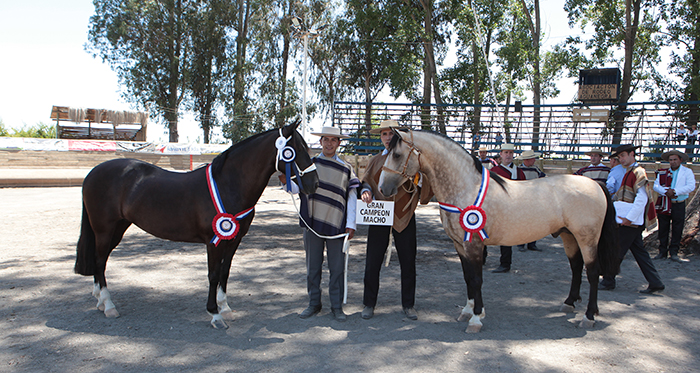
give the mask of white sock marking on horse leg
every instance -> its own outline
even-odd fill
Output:
[[[579,325],[580,328],[587,328],[585,329],[591,328],[594,326],[595,322],[595,320],[590,320],[584,313],[583,317]]]
[[[463,309],[462,310],[457,320],[461,322],[467,320],[471,318],[473,314],[474,305],[474,301],[473,299],[469,299],[467,303]]]
[[[100,288],[99,283],[94,283],[92,294],[98,301],[96,307],[99,311],[104,311],[105,307],[103,301],[103,300],[100,296]]]
[[[228,328],[228,326],[223,319],[223,317],[219,314],[213,314],[212,316],[211,325],[216,329],[224,329]]]
[[[100,301],[104,306],[104,312],[106,317],[119,317],[119,314],[115,306],[111,300],[110,294],[107,288],[105,287],[100,290]]]
[[[469,325],[465,331],[467,333],[476,333],[480,331],[483,325],[481,321],[482,318],[485,317],[485,313],[483,311],[481,315],[473,315],[469,321]]]
[[[225,293],[220,286],[218,287],[217,294],[217,304],[220,315],[224,318],[229,319],[233,319],[233,313],[229,306],[227,302],[227,297]]]

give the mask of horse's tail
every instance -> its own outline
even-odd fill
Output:
[[[77,245],[77,250],[76,261],[74,269],[75,273],[88,276],[89,275],[94,275],[96,267],[96,247],[95,234],[91,225],[84,202],[83,203],[81,229],[80,236]]]
[[[618,274],[620,269],[621,260],[619,259],[618,226],[615,219],[616,214],[610,193],[604,185],[598,183],[605,193],[607,206],[597,250],[597,260],[599,264],[600,274],[604,275],[613,276]]]

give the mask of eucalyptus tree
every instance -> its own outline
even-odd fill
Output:
[[[452,13],[443,9],[448,9],[449,0],[440,1],[430,0],[400,0],[405,4],[403,13],[407,15],[400,24],[406,35],[420,42],[422,53],[423,85],[423,93],[422,98],[424,117],[429,117],[430,104],[434,95],[437,106],[438,116],[438,129],[441,133],[446,134],[445,119],[440,78],[437,72],[437,64],[442,61],[447,49],[446,36]]]
[[[620,94],[614,116],[613,144],[620,144],[624,123],[626,105],[637,88],[651,93],[656,88],[651,82],[660,81],[657,67],[660,62],[659,50],[662,46],[659,34],[661,14],[659,7],[663,0],[567,0],[564,8],[568,13],[569,25],[578,24],[583,31],[590,26],[594,31],[590,39],[584,40],[580,37],[569,37],[566,46],[559,46],[558,51],[568,54],[568,59],[578,63],[569,65],[573,69],[598,67],[613,64],[623,68]],[[578,49],[581,43],[588,54]],[[571,76],[576,73],[571,71]]]
[[[655,97],[664,100],[677,100],[694,102],[699,100],[700,96],[700,2],[693,0],[672,0],[664,6],[663,13],[667,26],[667,31],[665,36],[666,44],[675,47],[671,50],[669,71],[680,79],[680,83],[669,79],[664,83],[672,89]],[[698,104],[687,104],[687,111],[684,115],[687,126],[697,125],[699,113]]]
[[[497,96],[490,95],[489,68],[491,56],[491,49],[494,43],[494,34],[503,27],[505,15],[504,11],[507,7],[507,2],[503,0],[492,1],[474,0],[468,0],[465,7],[461,2],[456,2],[451,5],[454,10],[454,26],[457,37],[456,43],[457,47],[456,53],[457,61],[455,65],[443,70],[441,80],[446,83],[447,99],[453,103],[470,103],[474,105],[474,111],[470,118],[472,136],[482,133],[481,122],[481,104],[490,101],[496,104],[499,100],[499,91],[495,92]]]
[[[228,41],[227,34],[231,21],[230,9],[227,2],[223,0],[201,0],[196,2],[196,12],[191,13],[189,23],[192,30],[192,63],[188,76],[188,87],[192,98],[191,105],[196,113],[203,132],[204,143],[209,143],[211,129],[218,124],[216,113],[222,98],[222,87],[226,82],[227,45]]]
[[[191,36],[187,21],[189,13],[193,12],[194,1],[182,0],[143,1],[133,0],[94,0],[95,13],[90,19],[90,27],[86,49],[106,61],[117,74],[126,91],[121,94],[126,100],[148,109],[152,114],[165,120],[169,131],[169,141],[178,142],[178,125],[179,107],[186,94],[187,71],[191,62]]]
[[[328,18],[323,18],[327,25],[312,42],[309,49],[309,57],[311,61],[309,77],[309,82],[319,99],[319,106],[322,112],[327,114],[331,112],[333,105],[335,101],[353,97],[353,90],[349,88],[353,82],[349,80],[345,73],[346,69],[350,64],[349,59],[352,44],[347,34],[354,26],[344,17],[344,13],[327,14]]]
[[[361,91],[364,97],[365,107],[364,125],[366,130],[371,129],[371,109],[372,103],[376,96],[390,81],[392,68],[396,61],[393,49],[403,45],[403,41],[395,39],[397,28],[396,20],[391,18],[392,13],[395,9],[387,6],[387,0],[347,0],[347,18],[353,26],[348,31],[347,65],[345,71],[345,79],[350,89]]]

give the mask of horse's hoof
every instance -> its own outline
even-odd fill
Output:
[[[109,318],[116,318],[120,316],[116,308],[112,308],[104,310],[105,316]]]
[[[105,307],[104,304],[99,304],[98,303],[97,308],[99,311],[103,311],[103,312],[105,311]]]
[[[212,327],[216,329],[226,329],[229,327],[228,326],[224,321],[220,313],[215,315],[214,314],[211,323]]]
[[[566,313],[573,313],[575,312],[575,308],[573,305],[569,305],[564,303],[560,308],[560,311]]]
[[[465,333],[471,333],[469,334],[481,332],[480,331],[482,327],[482,324],[470,324],[465,331]]]
[[[583,328],[588,329],[593,328],[594,324],[595,324],[595,320],[591,320],[586,317],[585,314],[582,320],[579,325],[580,328]]]
[[[458,316],[457,321],[460,322],[464,322],[470,320],[472,316],[472,314],[468,313],[462,313]]]
[[[220,312],[220,315],[225,319],[230,320],[234,320],[234,313],[230,310],[226,311],[224,311]]]

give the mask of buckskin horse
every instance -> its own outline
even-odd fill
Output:
[[[232,259],[243,237],[248,231],[254,216],[254,207],[275,170],[281,170],[289,178],[293,172],[300,180],[300,188],[303,193],[313,193],[318,185],[318,177],[308,153],[307,145],[297,130],[299,120],[290,125],[253,136],[229,148],[214,159],[210,165],[185,173],[168,171],[143,161],[132,159],[118,159],[105,162],[95,167],[85,178],[82,189],[83,199],[81,231],[78,243],[75,270],[77,274],[94,276],[93,294],[98,300],[97,306],[108,317],[118,317],[119,313],[111,299],[105,278],[105,268],[109,255],[119,243],[128,227],[132,224],[157,237],[180,242],[205,243],[207,250],[209,289],[206,309],[212,316],[211,324],[215,328],[227,328],[224,318],[232,318],[233,314],[226,300],[227,283]]]
[[[572,280],[569,294],[561,308],[565,312],[574,312],[574,302],[579,300],[584,263],[590,288],[588,306],[579,326],[593,327],[594,315],[598,314],[597,298],[599,274],[618,273],[620,262],[616,257],[617,237],[614,208],[610,196],[605,187],[586,177],[571,175],[561,175],[525,181],[511,181],[489,172],[478,160],[457,143],[443,135],[425,131],[395,131],[378,185],[385,196],[393,195],[406,178],[411,179],[420,171],[430,180],[434,193],[440,204],[440,215],[445,231],[452,240],[460,258],[467,289],[468,301],[457,320],[470,320],[466,332],[479,332],[482,326],[481,320],[485,315],[481,290],[484,245],[516,245],[534,241],[549,235],[561,236],[572,272]]]

